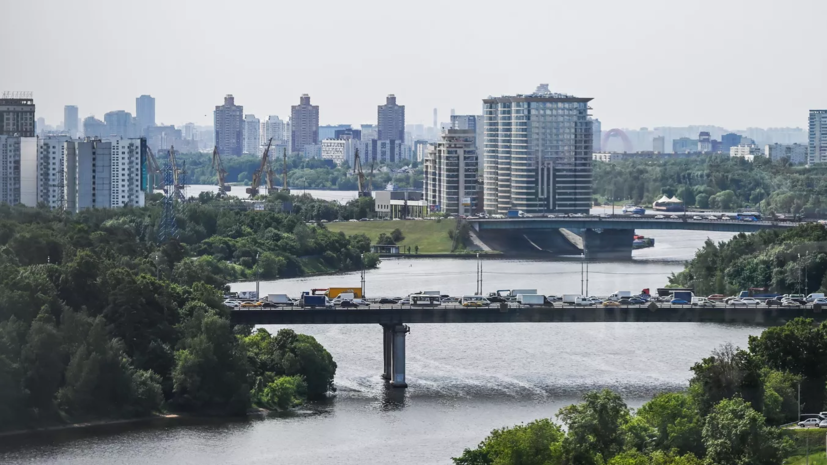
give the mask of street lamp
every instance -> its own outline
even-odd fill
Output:
[[[256,265],[255,263],[256,269],[256,299],[260,299],[260,295],[259,291],[260,285],[260,272],[259,259],[260,253],[257,253],[256,258]]]
[[[361,274],[361,285],[362,299],[366,299],[365,292],[365,284],[366,272],[364,258],[364,253],[362,253],[361,256],[362,267]]]

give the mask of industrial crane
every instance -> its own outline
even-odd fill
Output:
[[[214,148],[212,160],[212,167],[216,172],[218,181],[219,191],[218,195],[221,196],[226,194],[226,192],[231,190],[231,186],[226,183],[226,178],[227,172],[223,165],[216,145]]]
[[[149,177],[147,185],[147,191],[151,194],[153,190],[159,187],[162,183],[163,173],[151,149],[147,145],[147,169]]]
[[[357,177],[358,193],[358,197],[370,197],[371,195],[366,182],[365,176],[363,172],[360,158],[358,149],[356,149],[354,156],[354,171]]]
[[[253,173],[252,178],[251,186],[246,189],[246,193],[250,194],[251,198],[258,195],[262,179],[267,173],[268,167],[268,153],[273,140],[271,137],[262,156],[259,168]]]
[[[183,177],[186,173],[185,168],[179,169],[175,158],[174,146],[171,146],[169,152],[169,162],[172,170],[173,180],[173,193],[174,199],[184,202],[186,201],[186,196],[183,191]]]
[[[283,153],[283,179],[282,192],[288,193],[290,192],[288,187],[287,180],[287,173],[288,169],[287,162],[287,155],[286,148],[284,148]]]

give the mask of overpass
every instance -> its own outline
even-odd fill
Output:
[[[563,250],[558,246],[546,246],[541,243],[544,236],[558,235],[559,230],[564,229],[581,237],[587,255],[593,258],[615,258],[626,259],[631,258],[633,236],[636,229],[710,231],[740,233],[749,233],[767,229],[785,230],[796,226],[800,223],[789,221],[756,221],[714,220],[709,218],[695,219],[691,216],[668,214],[661,215],[632,216],[624,215],[587,215],[573,217],[555,216],[519,218],[468,218],[467,220],[485,243],[487,236],[496,242],[497,239],[507,242],[518,241],[524,237],[538,250],[555,253],[554,249]]]
[[[553,307],[521,307],[517,306],[472,308],[457,306],[420,307],[400,306],[372,307],[368,309],[312,309],[232,310],[230,317],[233,324],[255,325],[342,324],[380,324],[383,330],[383,378],[390,381],[392,386],[402,388],[407,387],[405,379],[405,342],[410,329],[406,323],[427,324],[492,323],[584,323],[602,322],[623,323],[646,323],[663,322],[674,323],[697,322],[747,324],[754,325],[779,325],[798,317],[814,318],[817,322],[827,320],[827,309],[807,307],[707,307],[675,306],[654,303],[647,306],[589,307],[557,306]]]

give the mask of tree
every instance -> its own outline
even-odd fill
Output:
[[[396,228],[391,232],[390,237],[391,237],[393,241],[397,243],[402,241],[405,239],[404,235],[400,229]]]
[[[284,376],[276,379],[266,386],[260,400],[270,408],[286,409],[301,403],[302,399],[306,396],[307,386],[302,377],[298,376]]]
[[[781,465],[787,448],[781,430],[767,426],[764,417],[743,400],[736,398],[723,400],[715,406],[707,417],[702,435],[707,454],[706,460],[709,465],[749,464],[754,465]]]
[[[657,432],[653,447],[667,452],[675,449],[680,453],[691,453],[697,456],[703,456],[704,452],[701,437],[703,423],[696,404],[690,396],[684,393],[665,393],[657,395],[651,400],[643,405],[637,412],[637,416]]]
[[[562,442],[564,434],[560,427],[547,419],[541,419],[524,425],[495,430],[473,450],[467,448],[460,457],[452,459],[455,465],[563,465],[563,459]]]
[[[26,343],[23,347],[21,353],[22,368],[24,373],[24,386],[29,395],[28,408],[33,412],[36,419],[49,419],[55,413],[54,397],[60,386],[66,364],[61,347],[61,337],[57,328],[54,317],[44,309],[32,323],[26,336]]]
[[[259,258],[256,267],[257,273],[260,278],[268,280],[275,279],[279,277],[280,270],[286,266],[286,260],[269,252],[264,252]]]
[[[738,349],[730,344],[727,344],[713,351],[712,355],[695,364],[692,368],[694,375],[690,382],[690,389],[701,415],[705,415],[720,401],[738,396],[751,403],[753,407],[760,411],[762,407],[763,397],[763,387],[758,360],[748,352]]]
[[[275,337],[274,344],[277,352],[276,361],[283,373],[276,373],[288,376],[301,375],[307,383],[307,392],[309,397],[320,397],[331,391],[336,391],[333,382],[337,366],[329,352],[316,341],[312,336],[297,334],[291,329],[281,329]]]
[[[706,193],[701,193],[696,196],[695,200],[695,204],[698,208],[702,208],[705,209],[710,207],[709,201],[709,197]]]
[[[593,392],[584,395],[582,403],[565,407],[556,416],[567,426],[568,434],[563,441],[563,449],[566,459],[571,462],[586,465],[604,463],[622,451],[625,443],[624,426],[630,422],[631,416],[628,408],[619,395],[608,390]]]

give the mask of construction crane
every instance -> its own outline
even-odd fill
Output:
[[[358,197],[370,197],[371,195],[366,182],[365,176],[363,172],[360,158],[358,149],[356,149],[354,156],[354,171],[357,177],[358,193]]]
[[[147,145],[147,170],[149,177],[147,184],[147,191],[151,194],[153,190],[163,186],[163,173],[152,150]]]
[[[218,196],[225,195],[227,191],[231,191],[231,186],[226,183],[226,178],[227,172],[223,165],[216,145],[214,148],[212,160],[212,168],[216,171],[217,175],[219,190]]]
[[[171,146],[169,152],[169,162],[172,170],[173,182],[173,193],[174,199],[184,202],[186,201],[186,196],[183,191],[184,189],[184,185],[183,180],[186,173],[185,168],[178,168],[175,156],[174,146]]]
[[[372,160],[371,164],[371,168],[370,173],[368,179],[368,196],[370,196],[372,192],[372,184],[374,168],[374,163]]]
[[[268,160],[266,176],[267,182],[268,194],[271,193],[276,192],[275,185],[275,171],[273,167],[273,159]]]
[[[246,189],[246,193],[250,194],[251,198],[259,194],[259,190],[263,176],[267,175],[268,165],[268,153],[273,139],[270,137],[266,148],[262,155],[262,156],[259,168],[253,173],[252,178],[251,186]],[[268,175],[268,184],[270,181]]]
[[[288,167],[287,162],[287,155],[286,148],[284,148],[283,153],[283,177],[282,192],[284,192],[289,193],[290,191],[288,187],[287,178]]]

